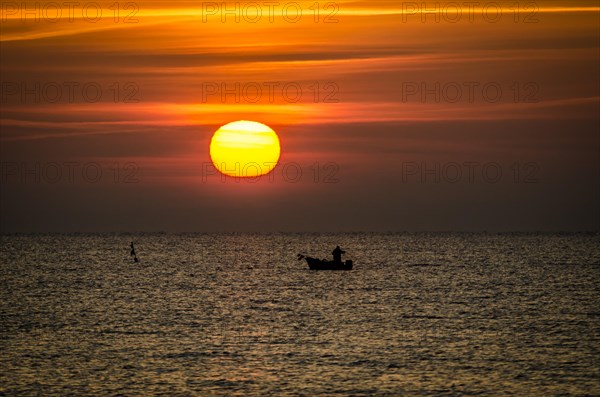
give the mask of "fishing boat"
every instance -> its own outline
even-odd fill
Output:
[[[347,260],[344,262],[339,262],[322,260],[306,256],[299,254],[297,259],[305,259],[308,264],[310,270],[352,270],[353,266],[352,260]]]

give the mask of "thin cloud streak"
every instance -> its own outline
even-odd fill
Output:
[[[243,105],[170,104],[158,103],[115,113],[118,109],[113,106],[105,107],[96,106],[89,116],[105,117],[108,112],[119,118],[131,117],[129,120],[107,120],[72,122],[62,120],[56,121],[34,121],[22,119],[0,119],[0,125],[7,127],[26,127],[38,129],[59,129],[71,131],[60,133],[21,133],[17,136],[5,136],[1,140],[5,142],[42,139],[49,139],[93,135],[108,135],[118,133],[144,133],[143,127],[172,127],[217,125],[238,118],[245,112],[250,117],[266,120],[269,124],[288,125],[299,125],[303,123],[322,124],[401,122],[483,121],[518,120],[544,120],[578,118],[585,117],[585,106],[600,106],[600,97],[586,97],[554,100],[528,104],[507,103],[490,106],[481,105],[477,107],[461,105],[451,107],[441,104],[407,104],[400,106],[396,103],[352,103],[319,105],[311,104],[265,106],[259,111],[255,106]],[[146,115],[154,115],[154,119],[148,119]],[[116,127],[140,127],[132,129]],[[584,111],[576,111],[582,107]],[[112,132],[108,127],[115,128]],[[573,106],[575,110],[569,113]]]
[[[209,26],[216,30],[218,25],[209,23],[215,16],[207,17],[202,9],[194,8],[169,8],[141,9],[135,14],[136,23],[114,23],[113,17],[104,17],[95,23],[90,23],[80,16],[85,14],[83,9],[74,8],[72,12],[57,19],[56,23],[35,25],[36,27],[47,30],[42,32],[14,33],[7,33],[6,29],[12,23],[21,22],[22,16],[18,14],[2,14],[2,21],[6,26],[0,42],[40,40],[59,37],[86,34],[111,30],[129,29],[141,27],[187,23],[200,21],[200,25]],[[342,5],[336,13],[336,17],[381,17],[400,16],[405,17],[409,16],[414,17],[432,15],[428,12],[419,10],[416,11],[398,8],[356,7],[352,8]],[[592,14],[600,12],[600,7],[588,6],[560,6],[539,6],[534,12],[541,14]],[[261,24],[255,24],[271,28],[290,25],[279,17],[273,23]],[[481,14],[488,11],[482,7],[469,8],[469,12],[475,14]],[[259,16],[255,9],[249,8],[246,17],[251,20]],[[52,27],[65,27],[59,22],[69,22],[74,26],[70,29],[48,29]],[[85,28],[77,26],[85,24]],[[221,29],[226,25],[221,23]],[[102,27],[102,23],[108,24]]]

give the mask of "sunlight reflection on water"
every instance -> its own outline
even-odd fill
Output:
[[[286,395],[465,395],[570,395],[599,393],[599,326],[600,236],[594,235],[365,234],[291,234],[147,235],[133,237],[140,262],[134,265],[128,256],[131,235],[86,235],[2,236],[0,393],[58,395],[73,394]],[[295,258],[298,252],[326,258],[338,243],[356,263],[352,272],[313,272]]]

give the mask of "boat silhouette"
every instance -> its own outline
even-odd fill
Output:
[[[308,265],[310,270],[352,270],[353,266],[353,260],[346,260],[345,262],[337,261],[332,261],[322,260],[298,254],[298,260],[305,259]]]

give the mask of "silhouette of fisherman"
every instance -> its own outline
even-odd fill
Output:
[[[332,251],[333,258],[335,263],[342,263],[341,255],[345,253],[339,246],[335,246],[337,247]]]
[[[133,242],[133,240],[130,245],[131,249],[130,256],[133,256],[134,262],[138,263],[138,259],[135,250]]]

